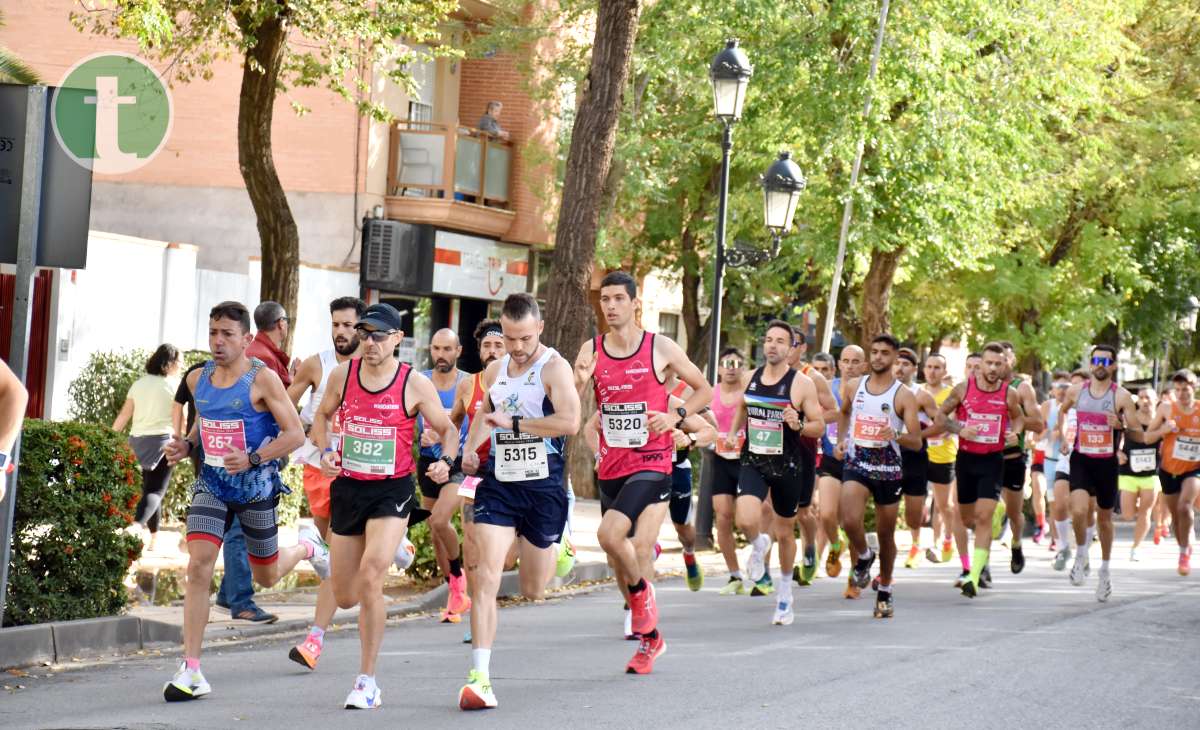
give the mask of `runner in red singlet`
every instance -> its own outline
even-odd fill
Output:
[[[634,277],[619,271],[607,274],[601,282],[600,303],[610,332],[582,345],[575,364],[576,385],[581,390],[592,384],[601,418],[599,481],[603,517],[598,531],[599,543],[615,564],[618,579],[628,585],[633,631],[642,635],[638,650],[626,668],[629,673],[650,673],[655,659],[667,648],[658,630],[658,610],[650,580],[653,576],[653,547],[668,507],[674,449],[673,431],[689,416],[710,405],[713,393],[712,387],[675,341],[643,331],[636,323],[637,287]],[[674,375],[694,389],[682,407],[670,411],[665,383]]]
[[[415,495],[412,443],[415,419],[418,412],[441,438],[442,455],[426,469],[431,482],[446,484],[458,453],[459,433],[450,423],[438,392],[430,380],[393,355],[403,337],[400,313],[387,304],[370,306],[355,325],[363,342],[362,356],[337,366],[331,375],[309,435],[322,452],[322,471],[335,478],[330,487],[331,514],[332,582],[338,607],[348,609],[361,604],[358,622],[361,648],[360,673],[344,704],[345,708],[374,709],[381,705],[381,692],[375,681],[375,665],[383,637],[386,616],[382,591],[383,580],[405,531]],[[337,411],[343,430],[338,448],[331,445],[327,425]]]
[[[1004,468],[1005,433],[1011,423],[1013,432],[1020,432],[1023,424],[1019,398],[1015,390],[1002,380],[1006,359],[1005,349],[998,343],[988,343],[984,349],[980,365],[975,374],[956,386],[940,405],[937,424],[948,431],[959,435],[959,448],[956,458],[957,497],[960,517],[963,524],[974,529],[975,548],[969,574],[960,581],[963,595],[974,598],[977,594],[980,574],[987,564],[992,536],[992,518],[1001,493]]]

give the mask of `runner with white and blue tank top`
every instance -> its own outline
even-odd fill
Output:
[[[866,366],[865,353],[859,345],[850,344],[843,347],[838,360],[839,377],[832,379],[832,389],[839,412],[839,417],[827,420],[822,443],[822,456],[818,470],[819,516],[823,532],[829,544],[824,563],[827,576],[835,578],[842,572],[841,555],[846,547],[841,530],[840,507],[843,483],[844,455],[840,449],[839,428],[840,410],[843,405],[843,383],[862,375]]]
[[[870,570],[877,556],[867,543],[864,520],[868,496],[874,500],[880,565],[876,599],[873,614],[876,618],[891,618],[894,613],[893,569],[896,555],[895,530],[903,478],[901,447],[919,448],[922,440],[916,397],[895,378],[894,367],[901,347],[890,334],[880,334],[872,340],[869,353],[869,374],[843,384],[843,402],[839,426],[839,436],[844,459],[841,510],[842,525],[856,560],[844,594],[848,598],[857,598],[871,582]]]
[[[748,592],[766,572],[765,557],[772,536],[777,540],[781,580],[772,624],[789,626],[794,620],[791,581],[797,551],[794,524],[798,510],[811,505],[813,485],[801,463],[805,457],[801,437],[818,438],[825,428],[815,386],[811,379],[788,366],[787,357],[793,345],[793,332],[790,325],[780,320],[768,322],[762,342],[765,364],[754,371],[745,392],[743,405],[735,415],[730,430],[735,433],[745,423],[746,436],[742,451],[736,508],[736,523],[751,544],[743,585]],[[760,530],[762,523],[762,506],[769,494],[774,512],[769,534]],[[731,447],[737,436],[726,435],[726,448]]]
[[[453,470],[449,481],[444,485],[437,484],[425,476],[430,465],[436,463],[441,457],[440,435],[426,428],[424,419],[418,419],[420,446],[417,464],[417,481],[421,495],[421,508],[430,511],[429,521],[438,565],[447,583],[447,604],[441,615],[442,623],[460,623],[470,606],[465,575],[463,571],[459,535],[452,522],[455,511],[459,510],[461,502],[457,487],[464,479],[457,469]],[[455,403],[460,383],[469,376],[455,366],[463,351],[457,334],[452,329],[441,329],[434,333],[430,342],[430,357],[434,367],[421,373],[434,384],[445,413],[450,416],[456,412]],[[464,417],[458,425],[460,454],[466,438],[468,423]]]
[[[566,437],[579,431],[580,403],[570,364],[551,348],[539,343],[543,324],[536,299],[521,292],[506,298],[500,318],[507,354],[487,367],[482,378],[486,396],[472,423],[462,464],[475,486],[473,539],[477,562],[471,567],[474,606],[471,612],[472,663],[467,682],[459,691],[458,704],[463,711],[497,707],[497,700],[490,681],[490,659],[497,626],[496,600],[506,557],[513,542],[519,538],[520,580],[522,594],[531,599],[542,599],[547,582],[553,577],[558,559],[556,546],[565,528],[568,511],[563,457]],[[480,464],[478,448],[487,440],[492,444],[486,463]]]
[[[243,527],[252,572],[256,583],[269,588],[306,558],[324,579],[328,574],[328,551],[315,531],[301,534],[300,544],[279,549],[276,508],[279,496],[290,492],[280,479],[280,461],[305,441],[302,425],[280,379],[260,361],[246,358],[245,351],[251,342],[249,310],[238,302],[223,302],[214,307],[209,314],[209,346],[213,359],[186,377],[189,390],[193,393],[198,418],[186,439],[173,439],[164,451],[171,465],[197,450],[201,458],[200,474],[196,480],[187,519],[189,589],[184,592],[184,662],[163,689],[166,701],[192,700],[212,691],[198,665],[209,609],[209,591],[213,570],[224,536],[235,514]]]

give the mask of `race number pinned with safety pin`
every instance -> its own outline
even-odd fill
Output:
[[[209,466],[218,467],[224,467],[224,457],[229,454],[247,451],[247,446],[244,423],[242,419],[223,420],[200,417],[200,431],[204,454],[204,463]]]

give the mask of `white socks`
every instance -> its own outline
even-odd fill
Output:
[[[1058,540],[1061,544],[1061,549],[1069,548],[1071,543],[1071,537],[1073,534],[1072,520],[1069,518],[1065,520],[1056,520],[1055,522]]]
[[[486,676],[489,674],[489,669],[491,649],[477,649],[472,649],[472,661],[474,670],[481,673]]]

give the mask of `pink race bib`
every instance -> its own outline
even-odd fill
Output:
[[[247,448],[244,423],[241,419],[231,420],[215,420],[201,417],[199,421],[200,433],[204,451],[204,460],[207,465],[217,467],[224,467],[224,457],[230,453],[245,452]]]
[[[865,448],[881,448],[887,446],[890,441],[881,439],[880,435],[889,424],[889,418],[886,416],[856,413],[854,419],[852,430],[852,437],[856,445]]]
[[[1081,454],[1098,457],[1112,456],[1114,452],[1113,430],[1107,421],[1107,415],[1103,413],[1089,412],[1077,412],[1078,433],[1079,441],[1078,450]]]
[[[973,412],[968,412],[964,427],[972,427],[976,432],[975,437],[966,439],[981,444],[999,444],[1002,437],[1001,429],[1002,416],[998,414],[981,414]]]

